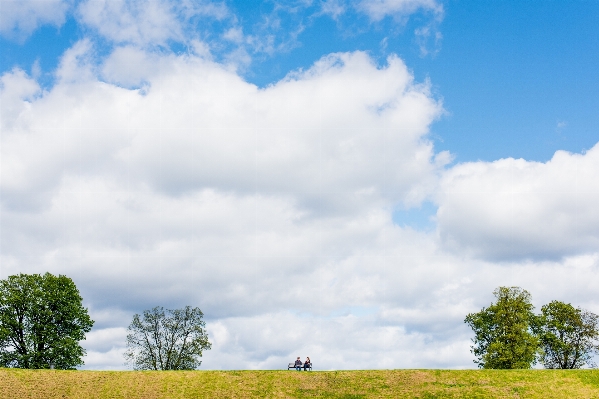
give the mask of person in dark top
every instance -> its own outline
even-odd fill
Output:
[[[294,364],[297,371],[301,371],[302,366],[302,362],[300,358],[301,357],[297,357],[297,358]]]
[[[307,357],[305,362],[304,363],[304,371],[307,371],[307,368],[311,368],[311,361],[309,357]]]

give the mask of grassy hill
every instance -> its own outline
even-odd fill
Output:
[[[177,372],[132,372],[30,370],[0,369],[0,398],[141,398],[145,399],[164,398],[239,398],[258,397],[281,398],[499,398],[599,398],[599,370],[577,370],[573,371],[551,370],[384,370],[312,372],[282,371],[199,371]]]

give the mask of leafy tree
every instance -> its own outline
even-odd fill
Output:
[[[580,368],[586,364],[591,367],[595,367],[592,357],[595,353],[599,353],[599,347],[597,343],[599,336],[598,315],[559,301],[553,301],[542,307],[541,312],[536,321],[534,329],[539,338],[542,350],[541,355],[541,361],[547,369],[575,369]]]
[[[47,273],[43,275],[35,274],[22,274],[10,276],[5,280],[0,280],[0,364],[5,367],[29,368],[41,369],[54,367],[58,369],[72,369],[84,363],[82,359],[86,352],[78,343],[85,338],[85,333],[89,332],[94,323],[88,315],[87,309],[82,306],[82,299],[73,281],[64,275],[55,276]]]
[[[531,296],[527,291],[517,287],[498,287],[493,293],[497,300],[487,308],[483,308],[480,312],[468,314],[464,321],[473,329],[475,336],[473,340],[475,345],[471,347],[471,351],[478,358],[474,361],[480,368],[493,369],[528,369],[535,363],[538,345],[538,340],[532,333],[530,328],[535,316],[532,311]]]
[[[128,329],[127,342],[126,363],[131,364],[137,370],[190,370],[198,368],[202,363],[199,359],[202,355],[203,351],[211,348],[205,328],[202,311],[198,308],[192,308],[188,306],[182,309],[168,310],[158,307],[144,311],[142,317],[136,313]]]

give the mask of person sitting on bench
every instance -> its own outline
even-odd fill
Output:
[[[301,357],[297,357],[297,358],[294,364],[297,371],[301,371],[302,366],[302,362],[300,358]]]
[[[307,357],[305,362],[304,363],[304,371],[307,371],[308,368],[311,368],[311,362],[309,357]]]

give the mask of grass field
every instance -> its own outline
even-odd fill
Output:
[[[0,369],[0,398],[141,398],[145,399],[164,398],[335,398],[568,398],[599,398],[599,370],[578,370],[572,371],[544,370],[386,370],[308,372],[286,371],[197,371],[175,372],[132,372],[30,370]]]

